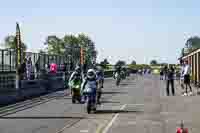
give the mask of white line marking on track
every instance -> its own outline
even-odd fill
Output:
[[[107,133],[108,131],[116,120],[119,115],[119,113],[115,114],[115,115],[109,123],[105,128],[102,133]],[[124,104],[120,109],[121,110],[125,109],[125,108],[127,105],[128,104]]]
[[[80,130],[81,133],[86,133],[90,131],[87,130]]]
[[[66,130],[65,129],[71,126],[71,124],[68,124],[63,127],[63,128],[56,132],[57,133],[62,133]],[[75,123],[77,123],[76,121]],[[73,122],[73,124],[74,124],[74,123]]]

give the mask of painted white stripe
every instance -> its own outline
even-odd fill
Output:
[[[105,128],[102,133],[107,133],[113,124],[116,120],[119,115],[119,113],[115,114],[115,115],[109,123]],[[127,104],[125,104],[119,109],[121,110],[125,109],[125,108]]]
[[[90,131],[86,130],[80,130],[81,133],[88,133]]]

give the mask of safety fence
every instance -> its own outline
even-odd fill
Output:
[[[61,56],[59,55],[53,55],[42,53],[24,52],[22,55],[22,63],[23,63],[25,58],[27,59],[31,58],[33,69],[37,69],[36,68],[39,70],[46,69],[47,66],[51,63],[56,63],[61,69],[61,66],[65,64],[66,65],[68,69],[72,69],[76,66],[75,65],[80,63],[80,49],[78,48],[73,48],[73,52],[69,50],[68,50],[66,54]],[[0,72],[11,71],[16,71],[16,54],[15,50],[11,49],[0,49]]]

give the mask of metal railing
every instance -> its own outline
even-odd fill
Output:
[[[4,49],[2,50],[1,48],[0,53],[0,72],[5,71],[15,71],[16,69],[16,65],[15,61],[16,63],[16,58],[14,50]]]
[[[37,67],[35,66],[37,65],[40,71],[41,70],[46,69],[47,66],[52,63],[56,63],[60,69],[63,64],[67,65],[68,70],[72,70],[77,65],[75,64],[80,64],[80,49],[74,47],[73,52],[69,50],[67,54],[66,52],[65,55],[59,56],[61,55],[52,55],[40,53],[24,52],[22,62],[23,62],[25,58],[27,59],[31,57],[32,63],[33,68]],[[0,49],[0,72],[7,72],[16,71],[16,54],[14,50],[12,49]]]
[[[40,76],[44,74],[42,73],[45,72],[45,74],[48,70],[48,65],[52,63],[56,63],[58,66],[58,70],[62,72],[62,68],[64,67],[65,71],[64,73],[68,74],[69,72],[73,70],[76,65],[80,63],[80,54],[79,49],[73,49],[73,53],[72,50],[66,51],[65,55],[61,56],[57,55],[51,55],[43,53],[36,53],[28,52],[24,52],[22,58],[22,64],[25,58],[27,58],[25,59],[31,58],[32,64],[32,75],[34,75],[34,80],[35,78],[39,79],[43,77]],[[5,91],[6,92],[10,90],[15,90],[16,78],[16,52],[12,49],[0,49],[0,91],[1,93]],[[65,75],[66,79],[70,75]],[[23,79],[27,79],[25,78],[20,78]],[[37,66],[37,71],[36,69]]]

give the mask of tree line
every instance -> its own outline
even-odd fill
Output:
[[[120,60],[118,60],[114,65],[115,66],[113,67],[120,66],[128,66],[129,68],[136,69],[150,68],[150,66],[163,65],[163,66],[167,64],[165,63],[159,63],[155,60],[150,61],[150,65],[146,64],[137,64],[136,60],[133,59],[131,63],[129,65],[126,61]],[[109,66],[110,66],[114,66],[110,64],[108,60],[106,59],[105,59],[98,64],[103,67],[105,69],[110,69]]]
[[[72,34],[67,34],[63,36],[65,37],[60,38],[55,35],[50,35],[46,37],[44,44],[46,47],[45,49],[42,49],[38,52],[41,53],[45,53],[54,55],[67,56],[71,55],[71,58],[73,58],[73,60],[79,61],[80,59],[80,47],[83,47],[85,56],[85,63],[91,64],[94,60],[95,62],[97,57],[97,52],[96,48],[95,43],[89,36],[83,33],[81,33],[76,36]],[[3,43],[2,42],[2,46],[4,46],[4,48],[12,49],[16,49],[16,45],[15,36],[13,35],[10,35],[6,36]],[[26,53],[27,47],[26,43],[22,42],[22,51]]]
[[[193,37],[188,38],[183,47],[181,50],[181,56],[183,56],[195,50],[200,48],[200,37],[196,36],[191,36]]]

